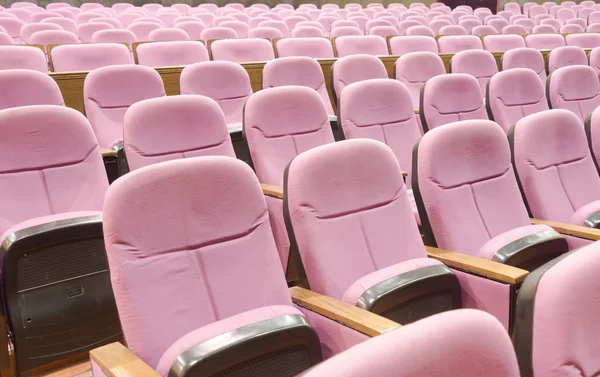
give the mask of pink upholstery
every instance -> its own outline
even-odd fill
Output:
[[[596,162],[597,167],[600,163],[600,111],[597,107],[594,111],[586,117],[585,126],[588,142],[592,156]]]
[[[213,61],[193,64],[184,68],[180,77],[180,94],[197,94],[206,96],[216,101],[221,108],[225,116],[226,121],[230,127],[239,126],[242,121],[242,116],[244,105],[246,101],[252,93],[249,76],[245,69],[240,65],[232,62],[224,61]]]
[[[449,26],[453,24],[452,22],[444,19],[435,19],[430,22],[429,23],[429,27],[433,30],[436,35],[438,34],[440,29],[445,26]]]
[[[572,216],[568,223],[583,226],[585,226],[585,222],[589,216],[599,211],[600,211],[600,200],[596,200],[585,205],[579,208]]]
[[[328,115],[332,116],[336,114],[333,110],[320,65],[315,59],[307,57],[289,57],[285,58],[279,58],[269,62],[264,66],[262,83],[263,89],[276,87],[293,85],[298,86],[306,86],[311,88],[318,92],[322,99]]]
[[[279,29],[272,27],[257,27],[249,30],[248,33],[248,38],[254,38],[269,39],[271,40],[277,38],[283,38],[284,36]]]
[[[238,39],[214,41],[211,45],[212,60],[222,60],[236,62],[253,62],[273,60],[275,58],[272,44],[268,40],[260,39],[247,38],[245,39]]]
[[[132,50],[133,44],[138,41],[134,33],[128,30],[120,29],[118,30],[102,30],[95,33],[92,37],[92,43],[126,43],[131,51]]]
[[[187,33],[191,40],[201,40],[201,33],[206,27],[203,22],[189,21],[181,22],[175,24],[175,28],[183,30]]]
[[[532,30],[532,34],[540,34],[553,33],[557,33],[559,29],[555,29],[553,26],[549,25],[536,25]]]
[[[235,157],[224,115],[216,102],[208,97],[196,95],[181,95],[149,99],[135,103],[127,110],[124,120],[124,147],[127,157],[129,168],[133,170],[155,163],[181,158],[215,155]]]
[[[530,34],[525,39],[527,47],[533,48],[539,50],[550,50],[556,48],[565,46],[565,41],[564,37],[560,34]]]
[[[355,82],[372,79],[381,78],[389,78],[386,69],[383,63],[380,59],[370,55],[354,55],[339,59],[332,65],[332,85],[334,93],[334,98],[338,98],[343,89],[348,85]]]
[[[512,34],[521,36],[527,33],[527,29],[523,26],[517,25],[507,25],[502,29],[501,33],[504,34]]]
[[[435,76],[446,74],[444,63],[437,53],[429,52],[415,52],[402,55],[395,63],[395,78],[404,84],[408,89],[412,99],[412,104],[414,109],[419,109],[420,103],[420,94],[422,85],[428,80]],[[409,168],[402,164],[402,168]]]
[[[467,20],[463,20],[459,21],[458,26],[464,27],[465,31],[466,29],[468,34],[471,34],[471,32],[474,27],[482,25],[481,21],[477,19],[465,19]]]
[[[582,27],[584,31],[587,27],[587,20],[582,18],[573,18],[575,19],[571,19],[567,20],[565,24],[568,25],[578,25]]]
[[[597,73],[593,68],[586,66],[569,66],[558,69],[549,76],[548,83],[548,87],[549,103],[552,108],[569,110],[578,116],[581,123],[590,112],[600,105],[600,83]]]
[[[21,27],[25,25],[25,23],[19,19],[15,17],[16,18],[0,18],[0,27],[3,27],[6,31],[8,35],[10,35],[15,43],[20,43],[20,31]]]
[[[172,41],[170,42],[163,42],[147,43],[137,46],[137,52],[138,64],[153,67],[177,66],[194,64],[200,62],[209,61],[209,56],[208,51],[203,43],[198,41]]]
[[[443,27],[439,29],[438,34],[441,35],[453,35],[457,36],[462,35],[467,35],[469,34],[467,30],[463,27],[458,25],[451,25],[447,26],[443,26]]]
[[[326,36],[325,30],[323,26],[320,22],[316,21],[301,21],[303,22],[299,22],[296,26],[296,29],[302,27],[314,27],[320,29]]]
[[[550,26],[554,28],[555,32],[558,32],[560,28],[561,28],[563,24],[561,21],[555,19],[549,18],[551,19],[544,19],[540,21],[540,25],[546,25]]]
[[[62,30],[41,30],[33,33],[29,38],[29,44],[36,44],[46,46],[53,44],[75,44],[80,43],[79,38],[75,34]]]
[[[390,36],[397,36],[399,35],[398,31],[395,27],[391,26],[378,26],[370,29],[369,34],[370,35],[375,35],[380,36],[384,38],[386,38]]]
[[[78,44],[57,46],[51,50],[51,54],[54,72],[81,71],[90,71],[102,67],[114,65],[134,64],[129,50],[125,45],[116,43],[96,43],[92,44]]]
[[[596,33],[600,32],[600,23],[594,23],[589,25],[586,30],[588,32],[592,32]]]
[[[368,34],[371,28],[378,26],[393,26],[393,24],[388,21],[384,20],[371,20],[366,23],[365,28],[365,33]],[[402,23],[398,26],[402,27]],[[417,25],[415,24],[411,24],[411,26]]]
[[[87,22],[89,23],[82,24],[77,27],[76,33],[79,38],[82,42],[91,42],[93,34],[98,31],[102,30],[111,29],[115,29],[114,25],[104,22]]]
[[[147,41],[149,40],[148,36],[151,31],[161,28],[161,25],[151,22],[135,22],[127,27],[127,30],[131,31],[136,35],[137,41]]]
[[[322,29],[314,26],[296,26],[291,33],[291,38],[308,38],[325,37],[325,34]]]
[[[600,34],[590,33],[585,33],[583,34],[570,34],[565,36],[566,44],[570,46],[576,46],[585,49],[592,49],[600,46]]]
[[[515,168],[517,172],[532,215],[537,218],[569,223],[575,212],[587,204],[600,199],[600,182],[588,144],[581,120],[571,112],[564,110],[551,110],[526,117],[515,125],[513,153]]]
[[[517,25],[525,27],[526,33],[531,33],[534,27],[535,27],[535,23],[533,20],[529,19],[519,19],[514,21],[514,25]]]
[[[472,35],[473,36],[443,36],[438,39],[439,53],[454,53],[459,52],[464,50],[475,49],[484,49],[480,38],[476,36]]]
[[[488,81],[492,76],[498,72],[497,64],[494,56],[490,52],[483,50],[466,50],[457,53],[451,58],[450,65],[451,73],[466,73],[476,78],[480,85],[482,96],[486,96],[486,89]]]
[[[54,17],[61,17],[61,14],[53,12],[37,12],[33,14],[32,14],[30,18],[30,22],[35,23],[39,22],[47,18]]]
[[[265,308],[282,305],[291,307],[290,297],[274,244],[262,191],[254,173],[245,163],[229,157],[216,156],[199,159],[182,159],[149,166],[121,177],[109,189],[104,207],[104,232],[112,284],[124,334],[129,348],[153,368],[164,367],[166,358],[175,350],[169,348],[179,340],[178,345],[189,341],[185,334],[210,336],[211,332],[245,324],[245,320],[252,318],[256,320],[293,312],[285,309]],[[165,318],[170,318],[167,331],[155,331]],[[237,207],[235,215],[222,208]],[[191,332],[205,326],[211,326],[199,333]]]
[[[539,76],[534,71],[524,68],[516,68],[503,71],[493,76],[490,80],[486,103],[492,118],[497,123],[507,132],[517,121],[526,116],[543,111],[548,110],[548,103],[545,94],[545,83],[539,80]]]
[[[532,48],[518,48],[507,51],[503,54],[501,62],[502,70],[507,70],[515,68],[527,68],[535,71],[542,82],[545,86],[546,80],[546,71],[544,57],[538,49]]]
[[[407,29],[405,33],[405,35],[410,36],[427,36],[434,37],[435,34],[432,29],[427,26],[423,26],[422,25],[418,26],[413,26]]]
[[[20,38],[22,42],[26,44],[30,44],[30,37],[33,33],[44,30],[64,30],[61,26],[54,24],[38,23],[33,24],[27,24],[22,26],[20,33]]]
[[[61,93],[56,81],[46,74],[34,70],[22,69],[13,69],[9,70],[0,70],[0,110],[22,106],[39,105],[47,105],[64,106],[64,101]]]
[[[15,69],[24,69],[33,70],[41,72],[48,72],[48,66],[44,52],[40,49],[36,47],[2,45],[0,48],[0,70]]]
[[[572,10],[564,8],[563,9],[559,9],[556,13],[556,19],[565,22],[570,19],[576,18],[576,14]]]
[[[330,35],[331,38],[345,36],[356,36],[363,35],[363,33],[360,29],[356,27],[346,26],[340,26],[331,30]],[[395,28],[396,32],[397,34],[397,31]]]
[[[484,46],[487,51],[500,52],[507,51],[516,48],[526,47],[525,41],[522,36],[518,35],[492,35],[484,37]]]
[[[570,24],[568,25],[564,25],[560,27],[559,32],[562,33],[583,33],[585,30],[585,28],[579,25],[574,24]]]
[[[589,65],[593,68],[598,72],[600,71],[600,47],[599,47],[592,49],[592,50],[589,54]]]
[[[118,19],[111,17],[97,17],[99,18],[94,18],[89,21],[92,22],[103,22],[108,23],[114,26],[116,30],[122,28],[122,25]]]
[[[304,21],[308,21],[308,19],[304,17],[296,15],[292,15],[284,19],[284,21],[288,27],[288,28],[290,31],[294,29],[296,27],[297,23]]]
[[[494,35],[499,34],[496,29],[491,26],[485,25],[481,25],[483,26],[476,26],[471,30],[471,34],[476,36],[487,35]]]
[[[200,35],[201,39],[207,42],[211,40],[222,39],[237,39],[238,35],[236,31],[230,28],[222,27],[212,27],[203,30]]]
[[[304,56],[314,58],[333,58],[334,56],[333,48],[330,41],[324,38],[288,38],[277,41],[276,46],[277,56],[280,57]]]
[[[250,28],[247,23],[240,21],[224,21],[219,24],[220,27],[225,27],[233,29],[237,34],[238,38],[246,38],[250,29]]]
[[[424,36],[397,36],[399,37],[394,37],[389,40],[390,47],[390,51],[392,55],[401,55],[412,52],[426,51],[438,54],[438,46],[435,40],[431,38]]]
[[[378,55],[388,55],[388,49],[386,39],[382,37],[373,35],[367,35],[363,36],[349,36],[336,38],[335,45],[336,52],[338,57],[342,57],[359,54]]]
[[[503,28],[509,25],[508,21],[504,19],[492,19],[487,22],[486,21],[486,25],[494,27],[499,34],[502,32]]]
[[[405,35],[406,31],[411,27],[416,26],[423,26],[420,21],[412,20],[407,20],[399,23],[397,28],[400,35]],[[382,20],[375,20],[381,22],[385,22]]]
[[[2,156],[0,167],[0,201],[3,209],[0,221],[0,233],[18,223],[38,217],[58,214],[74,211],[98,211],[102,209],[102,203],[108,183],[97,142],[88,122],[80,112],[61,106],[39,105],[7,109],[0,112],[0,149]]]
[[[184,31],[180,29],[172,28],[162,28],[151,31],[148,35],[148,41],[186,41],[190,40],[188,34]]]
[[[473,76],[461,73],[450,74],[433,77],[426,82],[422,89],[420,116],[424,130],[427,131],[448,123],[455,122],[460,120],[479,119],[488,119],[479,83]]]
[[[156,70],[147,67],[136,65],[119,65],[100,68],[90,72],[87,76],[84,83],[84,102],[86,115],[92,126],[101,148],[111,148],[122,140],[123,134],[123,120],[126,110],[134,103],[146,99],[164,96],[165,92],[162,80]]]

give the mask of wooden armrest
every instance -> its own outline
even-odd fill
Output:
[[[401,327],[401,325],[388,319],[338,300],[317,293],[300,287],[293,287],[289,289],[294,303],[306,309],[349,327],[366,335],[373,337]]]
[[[530,219],[531,224],[538,225],[546,225],[552,228],[559,233],[595,241],[600,240],[600,230],[592,228],[570,224],[544,220],[536,219]]]
[[[428,256],[442,262],[448,266],[469,272],[473,272],[490,278],[499,281],[511,284],[519,284],[525,279],[529,272],[525,270],[493,261],[480,258],[460,253],[426,246]]]
[[[120,343],[112,343],[107,345],[100,347],[90,351],[90,358],[110,377],[159,377],[159,374],[124,346]]]
[[[408,173],[404,171],[402,171],[402,175],[403,177],[407,177]]]
[[[261,184],[261,185],[264,195],[275,198],[282,199],[283,199],[283,188],[278,186],[265,184]]]
[[[415,109],[414,112],[414,114],[420,114],[420,111],[417,109]]]
[[[104,157],[116,157],[118,156],[118,152],[114,150],[110,149],[100,148],[100,150],[103,158]]]

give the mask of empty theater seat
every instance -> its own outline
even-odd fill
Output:
[[[99,68],[89,73],[85,79],[83,92],[85,111],[87,117],[102,148],[116,148],[122,143],[123,133],[123,120],[126,110],[134,103],[146,99],[164,96],[165,92],[162,80],[157,71],[147,67],[136,65],[118,65]]]
[[[380,78],[388,78],[387,72],[385,66],[379,58],[369,55],[353,55],[339,59],[332,64],[331,73],[333,95],[335,103],[345,86],[358,81]]]
[[[158,29],[162,27],[161,25],[153,22],[135,22],[127,27],[127,31],[128,30],[134,33],[138,42],[149,41],[149,37],[148,36],[151,31]]]
[[[437,76],[430,79],[423,85],[421,91],[420,116],[422,125],[425,132],[445,124],[461,120],[476,119],[488,119],[479,82],[471,75],[459,73]]]
[[[437,53],[439,52],[437,43],[436,43],[435,39],[425,36],[398,36],[392,38],[389,40],[390,48],[390,53],[393,55],[402,55],[407,53],[416,52],[428,52]]]
[[[201,40],[201,33],[206,27],[203,22],[197,21],[185,21],[183,22],[179,22],[174,25],[175,28],[183,30],[187,33],[191,40]]]
[[[49,45],[66,44],[76,44],[80,43],[79,39],[75,34],[62,30],[44,30],[42,31],[38,31],[32,34],[29,38],[29,44],[43,45],[47,52]]]
[[[581,34],[570,34],[565,36],[565,40],[567,45],[572,46],[576,46],[585,49],[592,49],[596,47],[600,46],[600,34],[592,33],[583,33]]]
[[[130,170],[135,170],[151,164],[177,159],[213,155],[235,157],[225,118],[222,111],[216,102],[208,97],[196,95],[181,95],[156,98],[141,101],[134,104],[127,110],[124,120],[124,149]]]
[[[183,69],[180,78],[180,94],[197,94],[206,96],[211,98],[217,102],[221,108],[225,116],[228,126],[232,130],[241,130],[242,116],[245,102],[252,93],[249,76],[245,69],[240,65],[232,62],[224,61],[216,61],[198,63],[187,66]]]
[[[483,49],[482,40],[478,37],[473,35],[471,36],[443,36],[438,39],[439,53],[454,53],[459,52],[464,50],[475,49]]]
[[[456,53],[450,60],[450,73],[466,73],[476,78],[480,85],[482,96],[485,97],[487,84],[489,79],[498,72],[498,67],[495,58],[489,51],[481,50],[467,50]]]
[[[579,47],[573,46],[566,46],[553,49],[548,55],[547,60],[547,70],[549,74],[560,68],[573,65],[588,65],[588,61],[587,56],[584,50]]]
[[[20,38],[23,44],[30,44],[30,38],[32,34],[39,31],[48,30],[64,30],[61,26],[53,24],[38,23],[30,24],[23,25],[20,31]]]
[[[556,70],[548,76],[547,89],[549,104],[551,108],[558,109],[566,109],[576,114],[582,124],[588,114],[600,105],[600,81],[596,72],[593,68],[586,66],[568,66]]]
[[[89,22],[84,24],[80,24],[77,28],[76,34],[82,42],[91,42],[93,34],[98,31],[102,30],[111,29],[117,29],[113,25],[108,23],[102,22]]]
[[[484,37],[483,42],[485,50],[495,52],[502,52],[517,48],[526,47],[525,41],[522,36],[518,35],[490,35]]]
[[[172,28],[163,28],[159,29],[153,30],[148,34],[148,41],[185,41],[190,40],[189,35],[184,31],[180,29]]]
[[[565,46],[565,38],[560,34],[532,34],[525,37],[527,47],[528,47],[540,50],[552,50],[552,49]]]
[[[438,54],[431,52],[415,52],[402,55],[395,63],[395,79],[403,83],[409,90],[412,99],[413,109],[419,109],[421,88],[426,81],[435,76],[442,75],[446,73],[443,61]]]
[[[49,105],[64,106],[64,101],[58,85],[55,80],[48,75],[34,70],[22,69],[11,69],[9,70],[0,70],[0,110],[16,107],[34,105]]]
[[[114,65],[134,64],[129,50],[125,45],[116,43],[95,43],[93,44],[78,44],[57,46],[52,49],[50,54],[53,70],[56,72],[79,71],[90,71],[102,67]]]
[[[160,67],[188,65],[209,60],[209,54],[207,49],[203,43],[198,41],[173,41],[169,42],[160,42],[146,43],[138,45],[136,49],[138,64],[153,67]]]
[[[272,44],[268,40],[262,39],[248,38],[244,39],[222,40],[214,41],[210,46],[213,61],[214,60],[222,60],[236,62],[253,62],[273,60],[275,58]]]
[[[128,30],[120,29],[114,30],[102,30],[95,33],[92,37],[92,43],[126,43],[129,49],[132,50],[133,48],[133,44],[138,41],[134,33]]]
[[[15,69],[24,69],[33,70],[41,72],[48,72],[48,66],[44,52],[40,49],[36,47],[22,46],[0,46],[0,70]]]
[[[501,70],[507,70],[515,68],[527,68],[535,71],[542,82],[545,86],[546,80],[546,69],[543,55],[539,50],[532,48],[518,48],[507,51],[502,55],[501,62]]]
[[[388,55],[388,49],[386,40],[383,37],[366,35],[364,36],[349,36],[336,38],[334,41],[335,50],[338,57],[342,57],[359,54],[380,55]]]
[[[275,47],[278,57],[304,56],[314,58],[320,58],[325,59],[330,58],[334,58],[334,51],[331,42],[325,38],[286,38],[276,42]]]

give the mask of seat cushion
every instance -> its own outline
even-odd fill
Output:
[[[164,353],[158,363],[155,369],[160,376],[167,377],[171,367],[179,355],[191,348],[208,340],[219,335],[232,331],[245,326],[255,324],[259,322],[287,315],[303,315],[300,311],[292,306],[279,305],[259,308],[241,313],[210,324],[193,331],[185,335],[173,343]]]
[[[355,306],[359,298],[364,292],[375,285],[388,279],[404,273],[410,271],[430,266],[443,265],[442,263],[436,260],[428,258],[415,258],[378,270],[360,278],[351,285],[345,292],[341,300]]]
[[[588,217],[594,213],[600,211],[600,201],[594,201],[587,204],[577,210],[571,217],[569,223],[576,225],[586,226],[585,222]]]
[[[553,231],[553,229],[545,225],[529,225],[515,228],[500,234],[486,242],[479,250],[476,256],[486,259],[491,260],[498,251],[505,246],[515,241],[527,236],[548,231]]]

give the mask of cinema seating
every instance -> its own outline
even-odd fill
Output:
[[[494,57],[490,52],[483,50],[465,50],[455,54],[450,61],[450,73],[466,73],[476,78],[480,85],[482,95],[485,96],[487,83],[490,78],[498,72],[498,68]]]
[[[24,106],[39,105],[47,105],[64,106],[64,101],[57,83],[50,77],[46,74],[34,70],[20,69],[0,70],[0,110]]]
[[[337,99],[344,87],[352,83],[364,80],[383,78],[388,78],[386,69],[381,60],[372,55],[354,55],[339,59],[332,65],[331,73],[334,102],[337,102]]]
[[[504,53],[501,59],[501,70],[507,70],[515,68],[527,68],[536,72],[543,84],[545,84],[547,78],[544,58],[539,50],[532,48],[516,48],[508,51]]]
[[[171,42],[162,42],[146,43],[138,45],[136,49],[136,53],[138,64],[153,67],[180,66],[188,65],[200,62],[209,61],[209,54],[204,44],[198,41],[173,41]]]
[[[582,124],[588,114],[600,105],[600,80],[595,70],[591,67],[579,65],[574,65],[559,68],[549,75],[547,81],[547,91],[550,108],[557,109],[565,109],[575,113]]]

